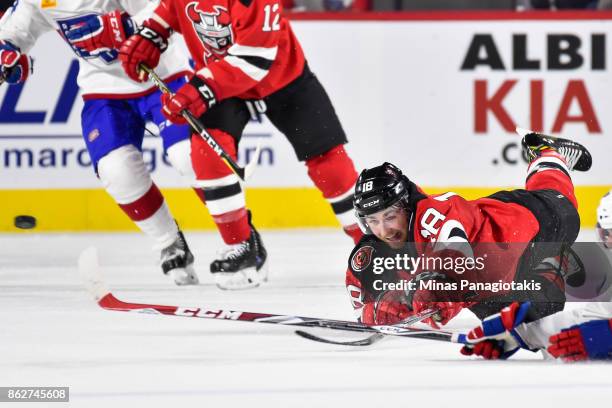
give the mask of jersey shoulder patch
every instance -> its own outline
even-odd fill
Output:
[[[367,245],[359,248],[353,255],[351,259],[351,269],[355,272],[360,272],[366,269],[370,264],[372,260],[372,255],[375,249],[371,246]]]

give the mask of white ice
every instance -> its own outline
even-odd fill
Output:
[[[93,407],[126,406],[151,407],[206,407],[381,406],[464,407],[493,406],[497,407],[546,406],[556,407],[608,406],[612,397],[612,365],[603,363],[567,364],[543,360],[539,354],[521,351],[509,361],[489,362],[460,356],[457,344],[400,338],[387,339],[370,348],[352,348],[314,343],[295,336],[290,328],[271,325],[111,312],[100,309],[86,293],[76,269],[79,252],[92,244],[99,248],[103,270],[114,294],[123,300],[344,319],[353,318],[343,284],[345,264],[352,245],[335,229],[284,232],[264,231],[264,239],[271,255],[271,281],[261,288],[240,292],[224,292],[215,288],[206,268],[221,241],[212,233],[187,233],[203,283],[196,287],[176,287],[162,275],[148,241],[141,234],[44,234],[0,235],[0,386],[70,386],[70,403],[55,403],[50,406]],[[468,328],[477,321],[467,311],[452,322],[454,327]],[[582,237],[593,238],[592,230]]]

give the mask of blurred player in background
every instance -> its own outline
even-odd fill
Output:
[[[151,2],[144,0],[117,1],[87,0],[65,2],[28,0],[18,0],[0,21],[0,68],[8,83],[14,84],[24,82],[32,72],[32,61],[26,53],[32,48],[39,36],[49,31],[57,31],[77,55],[80,65],[78,80],[85,101],[82,113],[82,133],[95,170],[106,190],[136,225],[155,242],[155,248],[161,251],[161,267],[164,273],[170,275],[178,285],[199,283],[192,266],[194,260],[183,235],[172,216],[163,196],[153,181],[143,159],[141,149],[147,120],[155,123],[159,129],[165,151],[173,167],[193,183],[195,179],[190,158],[190,133],[187,127],[168,123],[161,114],[160,96],[156,88],[131,81],[124,73],[119,62],[117,49],[128,36],[134,33],[137,26],[132,16],[145,11]],[[170,46],[159,65],[159,72],[175,90],[185,84],[185,75],[189,68],[187,58],[178,53],[175,46]]]
[[[310,178],[328,201],[346,233],[356,241],[362,236],[352,210],[353,189],[357,176],[352,162],[343,147],[347,139],[330,100],[318,79],[310,70],[300,45],[283,13],[281,0],[263,0],[241,1],[235,0],[181,1],[162,1],[151,18],[145,21],[141,30],[125,42],[120,51],[122,63],[128,75],[136,81],[145,81],[148,75],[139,69],[140,63],[155,68],[162,54],[166,52],[168,38],[173,31],[181,33],[196,64],[189,83],[183,86],[171,97],[163,96],[163,112],[173,123],[184,123],[181,111],[187,110],[199,117],[216,141],[235,158],[242,132],[253,113],[265,113],[270,120],[287,138],[292,145],[299,160],[305,162]],[[203,187],[207,205],[228,248],[210,267],[218,286],[223,289],[241,289],[259,286],[267,277],[266,251],[245,207],[244,193],[238,179],[200,137],[192,137],[192,160],[198,181]]]
[[[527,316],[532,320],[562,310],[565,299],[562,277],[536,268],[543,259],[560,253],[563,243],[571,245],[579,233],[579,219],[573,185],[569,175],[570,170],[587,171],[591,165],[591,157],[587,150],[577,143],[522,130],[524,150],[530,158],[525,190],[501,191],[485,198],[468,201],[452,193],[427,196],[396,167],[388,163],[362,172],[357,182],[354,203],[361,224],[368,233],[352,252],[347,273],[346,284],[352,303],[362,322],[369,324],[393,324],[427,309],[438,309],[437,315],[424,321],[434,327],[439,323],[445,324],[463,308],[468,308],[481,319],[497,312],[503,307],[522,297],[535,301]],[[375,271],[376,258],[393,258],[404,253],[415,259],[423,255],[430,258],[452,256],[473,259],[482,248],[487,261],[483,271],[473,271],[441,270],[416,270],[390,269]],[[483,292],[471,294],[457,290],[451,291],[428,289],[422,282],[433,281],[437,284],[456,284],[459,276],[471,282],[538,282],[542,287],[500,294]],[[411,290],[385,290],[374,282],[381,279],[390,282],[415,280],[418,284]],[[497,248],[505,249],[498,254],[490,255]]]
[[[480,356],[486,359],[503,359],[509,357],[521,348],[533,351],[546,350],[550,356],[570,361],[612,359],[612,299],[608,292],[606,302],[591,302],[580,308],[557,313],[529,323],[524,323],[526,314],[531,307],[529,303],[514,303],[497,314],[484,320],[482,325],[475,328],[466,335],[471,344],[461,348],[462,354]],[[607,193],[601,200],[597,210],[597,232],[603,246],[612,253],[612,193]],[[607,265],[594,264],[593,268],[603,268]],[[586,264],[590,259],[584,259]],[[608,272],[608,279],[612,278]]]

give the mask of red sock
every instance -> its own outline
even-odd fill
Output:
[[[248,220],[247,210],[244,206],[244,194],[236,177],[232,177],[233,173],[205,141],[200,136],[192,135],[192,162],[197,179],[204,187],[200,191],[196,191],[198,195],[207,206],[224,241],[228,245],[235,244],[245,241],[249,238],[251,229]],[[218,144],[223,147],[232,158],[236,159],[236,144],[234,139],[227,133],[211,128],[209,131]]]
[[[132,220],[136,222],[146,220],[152,216],[160,209],[164,202],[164,199],[158,187],[153,183],[148,191],[141,197],[132,203],[126,204],[119,204],[119,206],[128,216]]]

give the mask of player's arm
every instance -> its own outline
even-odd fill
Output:
[[[482,324],[469,332],[466,336],[468,344],[461,350],[464,355],[476,355],[488,359],[507,358],[521,348],[533,351],[545,349],[554,357],[569,361],[575,361],[591,359],[612,359],[612,302],[599,302],[589,303],[583,308],[560,312],[529,323],[524,323],[530,307],[529,302],[521,304],[514,303],[500,312],[483,320]]]
[[[375,275],[371,265],[376,251],[375,247],[362,240],[351,254],[346,274],[346,288],[358,321],[370,325],[389,325],[397,323],[412,315],[412,311],[406,297],[406,293],[400,290],[382,291],[375,289],[372,275]],[[376,275],[380,280],[384,279],[382,275]],[[409,280],[409,276],[404,276],[405,280]]]
[[[609,321],[612,316],[612,302],[590,302],[583,308],[559,312],[522,326],[516,330],[525,341],[534,348],[542,349],[547,348],[551,355],[568,360],[575,360],[592,359],[609,357],[609,353],[612,353],[612,328]]]
[[[367,302],[365,298],[365,294],[360,281],[355,275],[351,268],[349,267],[346,272],[345,283],[346,289],[357,320],[367,324],[373,324],[373,311],[372,306],[366,307]]]
[[[91,14],[73,28],[65,32],[65,37],[68,42],[79,50],[87,55],[94,56],[114,50],[118,50],[125,40],[130,36],[135,33],[137,26],[128,13],[122,10],[116,10],[103,14]]]
[[[2,19],[2,23],[0,26],[0,71],[2,75],[8,83],[17,83],[25,81],[32,71],[32,61],[26,54],[33,46],[40,35],[52,29],[51,27],[41,14],[36,4],[31,0],[21,0],[6,12]]]
[[[470,219],[469,214],[463,214],[448,201],[454,196],[447,194],[431,198],[418,218],[414,227],[422,240],[424,241],[420,250],[425,255],[423,259],[473,258],[474,254],[464,225],[469,225]],[[433,290],[427,288],[442,284],[457,284],[459,275],[453,270],[431,270],[427,264],[415,276],[415,289],[409,292],[409,301],[415,314],[428,309],[436,309],[440,311],[433,317],[423,321],[435,328],[439,328],[439,324],[446,324],[464,308],[470,305],[459,290]]]
[[[383,292],[375,299],[371,293],[364,288],[361,282],[357,277],[353,270],[349,267],[346,273],[346,288],[356,317],[359,322],[369,325],[390,325],[395,324],[405,319],[413,314],[406,299],[405,292],[396,290],[392,291]]]
[[[162,0],[150,17],[144,20],[134,35],[130,36],[122,45],[119,51],[121,63],[126,74],[133,80],[139,82],[144,82],[148,80],[148,74],[144,71],[140,69],[141,64],[154,68],[158,65],[161,55],[168,47],[168,41],[173,31],[179,31],[179,22],[174,7],[174,1]]]

